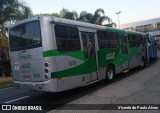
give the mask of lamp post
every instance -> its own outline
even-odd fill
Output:
[[[122,12],[120,11],[116,13],[114,13],[118,15],[118,18],[119,28],[120,30],[120,25],[119,14]]]

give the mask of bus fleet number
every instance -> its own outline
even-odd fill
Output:
[[[76,66],[77,64],[77,62],[75,61],[69,61],[68,64],[70,66]]]

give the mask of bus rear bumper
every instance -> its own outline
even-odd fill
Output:
[[[54,92],[57,92],[57,86],[56,85],[58,84],[56,84],[54,79],[50,79],[50,80],[42,82],[26,82],[14,81],[14,87],[18,89],[26,89],[38,91]]]

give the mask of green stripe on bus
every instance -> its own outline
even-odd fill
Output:
[[[91,72],[95,72],[96,70],[96,66],[95,67],[94,69],[93,67],[91,71],[90,68],[90,60],[95,60],[91,58],[90,58],[86,60],[85,63],[82,64],[73,68],[72,68],[65,70],[56,72],[52,72],[51,74],[51,78],[59,78],[71,76],[75,76],[80,75],[87,74]],[[96,65],[96,64],[96,62],[94,63],[93,61],[92,65]]]
[[[115,65],[116,66],[120,66],[122,65],[127,61],[128,57],[126,54],[122,54],[121,50],[118,48],[116,49],[100,50],[99,50],[97,54],[98,56],[98,67],[103,69],[106,68],[109,63],[111,63]],[[54,72],[51,73],[51,78],[61,78],[65,77],[81,75],[86,74],[88,74],[92,72],[96,72],[97,68],[96,70],[96,61],[94,62],[95,59],[91,58],[87,58],[89,59],[85,59],[83,64],[80,65],[73,68],[68,69],[60,71]],[[135,56],[135,55],[137,52],[137,48],[129,48],[129,59],[130,59]],[[115,58],[110,60],[106,60],[107,53],[108,54],[113,54],[114,51],[115,55]],[[90,70],[90,66],[92,65],[93,66],[92,70]],[[52,54],[48,55],[49,56],[53,56],[53,52]],[[67,56],[70,56],[70,54],[67,54]],[[74,56],[76,55],[71,55]]]
[[[69,52],[60,52],[57,50],[47,50],[49,51],[44,51],[43,53],[43,57],[47,57],[58,56],[70,56],[81,60],[84,61],[84,52],[83,51]]]

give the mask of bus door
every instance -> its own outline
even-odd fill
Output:
[[[98,79],[97,73],[97,69],[96,56],[95,42],[94,33],[88,33],[82,32],[81,37],[82,35],[83,48],[84,52],[85,64],[86,62],[85,69],[89,70],[87,71],[89,74],[90,75],[86,75],[86,83],[88,83],[94,81]]]
[[[120,35],[121,47],[122,54],[121,59],[122,63],[123,61],[122,70],[126,71],[125,70],[129,68],[129,61],[128,48],[127,36],[123,35]]]

